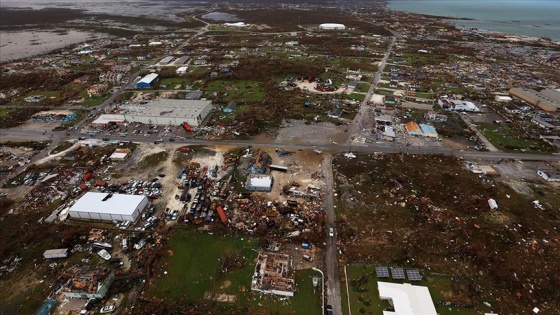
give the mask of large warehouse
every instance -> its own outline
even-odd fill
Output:
[[[157,101],[153,101],[147,104],[130,106],[122,106],[122,114],[108,114],[100,115],[99,118],[92,122],[93,125],[102,126],[112,123],[120,124],[126,121],[130,123],[135,122],[156,125],[173,125],[178,126],[185,122],[194,127],[200,126],[202,122],[212,110],[212,101],[203,100],[188,100],[166,99],[162,99]]]
[[[165,125],[173,125],[177,126],[185,122],[194,127],[199,126],[208,115],[212,109],[212,102],[207,100],[188,100],[166,99],[161,99],[149,103],[142,106],[141,110],[131,111],[124,113],[125,119],[129,122],[138,122],[146,124]]]
[[[113,220],[134,222],[147,205],[148,201],[147,197],[139,195],[113,194],[92,192],[88,192],[83,196],[70,208],[69,213],[70,217],[79,219],[102,220],[111,221]]]
[[[509,92],[511,96],[512,96],[525,101],[530,104],[538,107],[545,111],[560,112],[560,90],[549,89],[545,89],[541,91],[523,88],[512,88]]]

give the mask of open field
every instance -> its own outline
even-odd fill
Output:
[[[320,291],[315,294],[314,301],[310,301],[310,297],[313,293],[311,279],[314,273],[311,269],[296,271],[296,280],[298,291],[293,298],[281,299],[277,297],[250,292],[251,276],[254,271],[256,257],[259,246],[254,239],[235,236],[218,236],[207,233],[181,229],[173,231],[169,244],[168,254],[161,268],[157,271],[155,279],[149,285],[147,293],[154,299],[159,301],[176,302],[179,306],[194,305],[211,313],[222,312],[229,312],[234,309],[241,310],[253,314],[268,314],[272,312],[279,314],[316,314],[320,312]],[[222,263],[227,258],[232,262],[226,272]],[[229,302],[224,301],[218,302],[212,299],[223,299],[230,298]]]
[[[527,136],[516,130],[508,124],[502,124],[498,125],[490,123],[477,123],[478,129],[491,143],[499,149],[506,152],[517,152],[545,154],[552,152],[553,148],[549,145],[543,142],[538,142],[527,137]]]
[[[205,90],[209,93],[218,92],[221,94],[226,93],[228,94],[219,98],[226,102],[233,101],[238,102],[256,101],[264,99],[265,95],[265,91],[260,87],[258,82],[242,80],[236,81],[213,80],[208,82]]]
[[[371,155],[356,159],[336,158],[334,165],[336,182],[339,235],[345,244],[342,248],[349,262],[359,262],[413,267],[434,272],[453,275],[453,295],[470,299],[474,310],[482,310],[484,300],[489,302],[498,313],[528,313],[534,306],[551,310],[558,309],[555,288],[560,280],[556,273],[560,256],[555,244],[560,241],[560,235],[555,227],[559,221],[555,208],[548,206],[541,210],[535,208],[531,203],[532,199],[489,177],[480,177],[467,171],[460,159],[437,156]],[[499,204],[499,210],[490,210],[487,202],[491,197]],[[548,196],[544,192],[541,203],[545,204]],[[526,289],[529,281],[535,289]],[[537,271],[533,266],[540,266]]]

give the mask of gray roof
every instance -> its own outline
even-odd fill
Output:
[[[174,118],[196,118],[202,114],[207,107],[212,105],[212,102],[208,100],[189,100],[167,99],[162,99],[155,101],[153,101],[145,105],[145,108],[141,114],[143,116],[173,117]]]

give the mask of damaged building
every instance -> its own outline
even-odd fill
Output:
[[[258,257],[251,285],[251,290],[269,294],[273,294],[292,297],[294,295],[295,287],[295,282],[291,274],[291,268],[292,260],[290,256],[285,254],[273,253],[264,254],[260,253]]]

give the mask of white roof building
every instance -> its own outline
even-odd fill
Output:
[[[111,194],[107,193],[89,192],[84,195],[70,208],[69,213],[71,218],[94,220],[104,220],[111,221],[113,220],[134,222],[144,209],[148,203],[147,197],[142,195]]]
[[[345,30],[346,28],[344,24],[330,23],[324,23],[319,25],[319,28],[325,30]]]
[[[394,307],[395,311],[383,311],[383,315],[437,315],[437,313],[430,294],[428,288],[424,286],[416,286],[408,283],[400,284],[396,283],[378,282],[378,286],[380,297],[381,299],[388,300]]]
[[[254,191],[270,191],[272,187],[273,181],[273,180],[272,176],[263,174],[250,174],[247,179],[247,181],[245,187],[247,190]]]
[[[95,120],[91,122],[92,125],[96,125],[103,126],[108,124],[112,122],[118,124],[122,124],[126,122],[125,116],[124,115],[116,114],[102,114]]]
[[[179,67],[176,71],[176,73],[181,75],[186,73],[188,69],[188,67],[186,66],[183,66]]]

